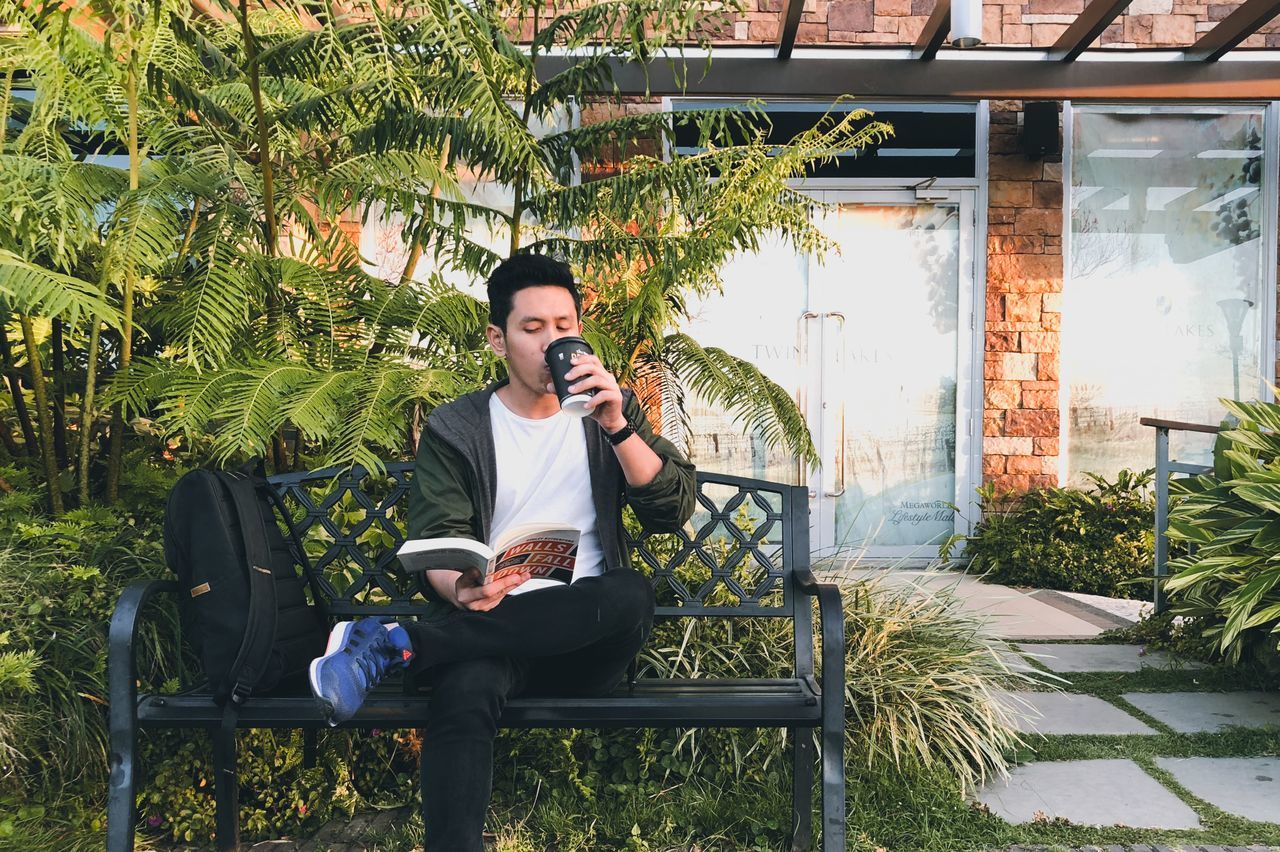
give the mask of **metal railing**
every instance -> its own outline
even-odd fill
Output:
[[[1176,431],[1218,434],[1219,426],[1198,424],[1144,417],[1140,419],[1141,425],[1156,428],[1155,510],[1155,558],[1153,586],[1153,604],[1156,615],[1167,609],[1167,600],[1161,583],[1167,575],[1169,547],[1167,534],[1169,503],[1169,479],[1172,474],[1199,475],[1213,470],[1212,466],[1188,464],[1174,461],[1169,456],[1169,432]]]

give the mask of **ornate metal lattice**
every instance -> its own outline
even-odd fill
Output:
[[[628,521],[628,539],[634,566],[652,577],[661,615],[733,614],[746,615],[790,615],[793,607],[786,577],[798,554],[807,554],[807,500],[804,489],[761,480],[699,472],[697,479],[697,508],[691,521],[677,533],[651,533]],[[405,574],[394,555],[402,541],[413,463],[393,463],[376,476],[360,468],[335,468],[270,477],[285,504],[313,565],[319,591],[334,616],[381,613],[409,615],[425,603],[416,578]]]

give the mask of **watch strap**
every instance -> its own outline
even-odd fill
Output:
[[[611,433],[606,432],[605,435],[611,446],[617,446],[635,433],[633,428],[629,422],[620,429],[615,432]]]

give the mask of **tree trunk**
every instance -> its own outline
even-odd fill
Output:
[[[522,171],[516,174],[513,188],[514,196],[509,257],[515,255],[519,249],[520,239],[521,221],[525,199],[524,195],[528,181],[528,176]],[[536,51],[531,45],[528,69],[525,82],[522,115],[522,123],[527,129],[531,112],[530,99],[532,95],[535,71]],[[539,28],[539,15],[541,4],[533,6],[533,32],[536,38]]]
[[[412,240],[408,257],[400,279],[401,285],[411,282],[415,271],[423,252],[423,239],[421,233],[415,233]],[[442,147],[439,164],[440,171],[443,173],[446,168],[451,147],[451,135],[446,135]],[[440,185],[438,180],[433,186],[430,194],[433,199],[439,196]]]
[[[272,453],[272,460],[275,474],[279,474],[287,471],[287,462],[286,449],[282,433],[283,429],[281,428],[273,432],[271,445]]]
[[[52,363],[53,403],[52,409],[54,429],[54,450],[59,470],[66,468],[69,461],[66,436],[65,407],[66,403],[65,394],[63,321],[55,318],[52,322],[51,346],[53,351]]]
[[[95,318],[92,323],[90,342],[87,358],[87,371],[79,422],[80,432],[78,492],[80,506],[88,505],[90,493],[89,482],[89,461],[91,441],[96,420],[93,405],[96,388],[98,354],[100,346],[100,324]],[[105,293],[105,285],[101,291]]]
[[[22,391],[21,376],[16,366],[7,333],[7,328],[0,326],[0,362],[3,366],[24,440],[27,455],[33,458],[39,457],[38,443]]]
[[[140,146],[138,124],[138,79],[136,55],[130,55],[125,84],[128,130],[129,186],[130,192],[136,192],[140,184]],[[118,499],[122,468],[124,426],[122,405],[118,403],[113,407],[111,421],[107,484],[107,503],[112,504]],[[127,369],[131,361],[133,318],[133,301],[134,281],[131,270],[125,277],[122,297],[123,319],[121,339],[120,370]]]
[[[262,169],[264,213],[268,256],[275,257],[278,251],[278,228],[273,193],[274,176],[269,143],[269,126],[266,118],[261,86],[257,44],[247,16],[247,0],[239,0],[239,20],[250,77],[249,83],[254,106],[256,127],[259,147],[259,161]]]
[[[421,435],[422,407],[420,401],[413,404],[412,412],[408,420],[406,435],[406,452],[409,457],[415,457]]]
[[[108,505],[114,504],[119,498],[119,492],[122,475],[123,455],[123,439],[125,426],[121,406],[118,404],[112,407],[108,430],[108,462],[106,486],[106,501]]]
[[[36,344],[33,325],[29,316],[22,315],[20,320],[31,373],[36,404],[37,416],[40,427],[40,445],[48,487],[51,511],[55,517],[61,515],[63,511],[62,497],[58,479],[59,472],[54,453],[51,423],[44,376]]]
[[[22,448],[14,438],[7,420],[0,418],[0,440],[11,457],[16,460],[23,454]]]

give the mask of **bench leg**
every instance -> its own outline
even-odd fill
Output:
[[[316,729],[309,728],[304,730],[303,734],[304,738],[303,751],[303,767],[309,769],[315,767],[317,762],[318,748],[317,738],[318,734]]]
[[[822,843],[823,852],[845,852],[846,823],[844,740],[843,717],[834,719],[824,719],[822,731],[823,793],[822,812],[823,820]]]
[[[109,783],[107,813],[107,852],[131,852],[134,848],[136,816],[136,757],[137,735],[136,724],[129,712],[132,708],[119,708],[113,703],[111,707],[112,722],[110,734]]]
[[[236,728],[223,726],[212,731],[213,743],[213,761],[215,777],[216,824],[216,838],[218,850],[239,850],[237,754],[236,753]]]
[[[814,768],[815,755],[812,729],[807,728],[791,728],[788,732],[793,745],[793,781],[791,827],[791,852],[808,852],[812,847],[812,820]]]

